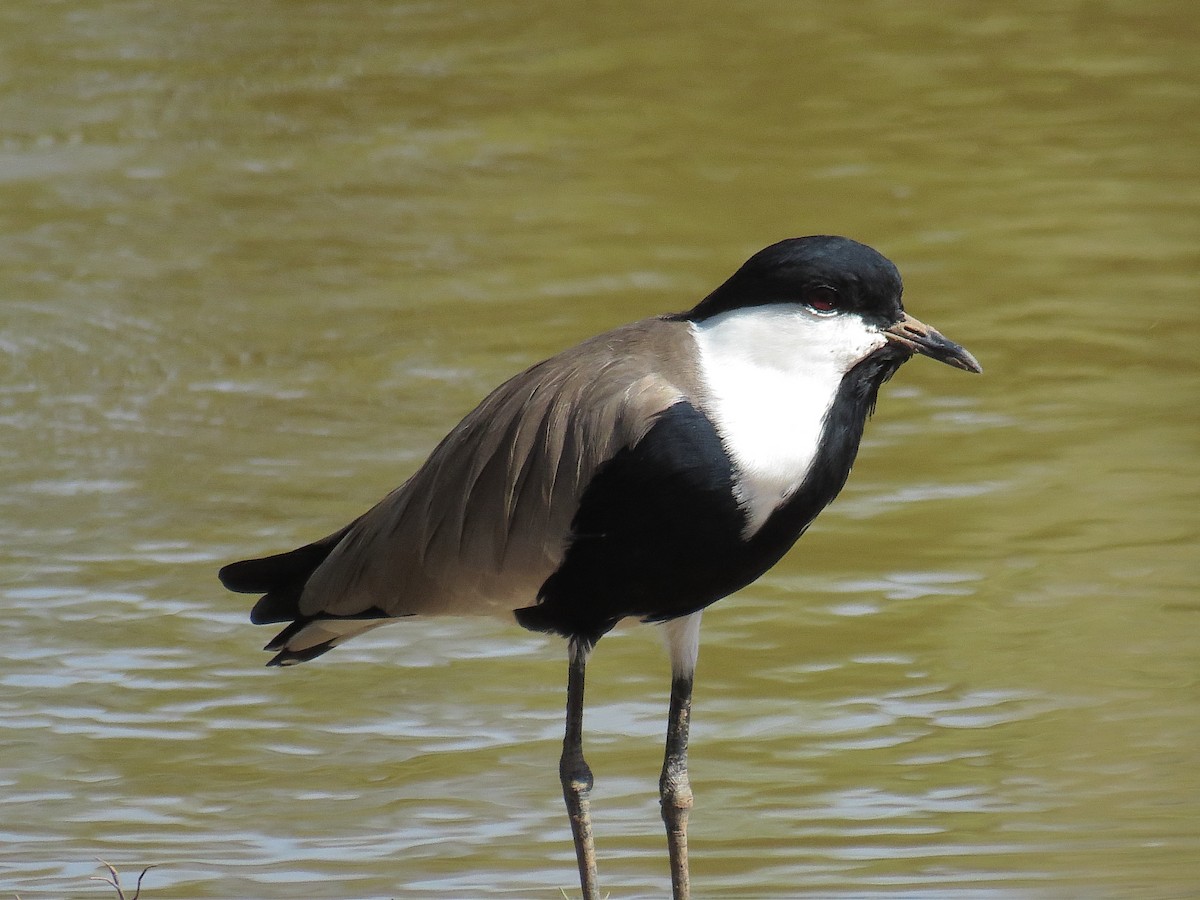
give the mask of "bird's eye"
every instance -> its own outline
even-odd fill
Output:
[[[822,286],[809,289],[804,296],[804,303],[813,310],[820,313],[831,313],[837,311],[839,304],[839,299],[837,293],[834,289]]]

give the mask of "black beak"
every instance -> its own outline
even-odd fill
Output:
[[[900,345],[911,353],[919,353],[957,368],[974,373],[982,373],[982,368],[974,356],[961,346],[947,339],[935,329],[904,313],[901,320],[884,330],[884,334],[892,343]]]

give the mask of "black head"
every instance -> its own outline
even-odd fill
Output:
[[[897,321],[902,315],[902,282],[896,265],[870,247],[845,237],[818,235],[784,240],[755,253],[724,283],[683,317],[689,320],[700,321],[730,310],[780,303],[809,305],[819,311],[856,312],[865,319],[884,325]]]
[[[870,247],[842,236],[819,235],[789,239],[769,246],[752,256],[725,282],[680,319],[698,323],[732,311],[779,304],[798,306],[831,321],[842,316],[854,316],[886,338],[887,343],[871,354],[875,359],[888,359],[897,366],[916,352],[970,372],[983,371],[971,354],[930,327],[905,313],[902,303],[903,284],[895,264]]]

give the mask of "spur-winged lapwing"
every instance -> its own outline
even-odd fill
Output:
[[[845,484],[881,385],[916,352],[972,373],[982,370],[971,354],[903,311],[901,279],[894,264],[871,248],[843,237],[812,236],[782,241],[759,252],[694,308],[616,328],[533,366],[498,387],[454,428],[406,482],[353,522],[321,540],[284,554],[228,564],[219,575],[230,590],[263,594],[250,615],[253,623],[289,623],[265,648],[276,653],[269,665],[299,664],[381,624],[407,616],[500,613],[529,629],[561,635],[568,640],[567,725],[559,769],[586,899],[598,896],[589,808],[592,778],[581,749],[585,661],[599,639],[625,617],[663,624],[673,673],[661,794],[675,898],[688,896],[686,824],[692,801],[685,759],[702,609],[757,579],[780,559]]]

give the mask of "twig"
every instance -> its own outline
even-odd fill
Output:
[[[114,866],[102,859],[96,858],[108,871],[109,876],[91,876],[89,880],[103,881],[111,886],[116,890],[118,900],[139,900],[142,882],[147,872],[157,866],[151,865],[144,867],[137,879],[134,895],[130,898],[126,897],[120,882],[120,875]]]

